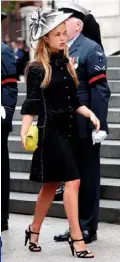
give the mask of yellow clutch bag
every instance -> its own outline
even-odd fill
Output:
[[[25,142],[24,147],[26,151],[33,151],[31,152],[35,151],[36,147],[37,149],[38,137],[38,127],[33,125],[31,125],[27,134],[26,139],[25,137]]]

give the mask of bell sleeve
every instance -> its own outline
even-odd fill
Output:
[[[27,114],[28,115],[39,115],[40,108],[41,102],[41,90],[40,86],[42,82],[43,78],[43,69],[39,67],[40,68],[30,67],[28,72],[26,81],[27,87],[27,92],[26,99],[23,104],[22,106],[21,113],[23,115]]]

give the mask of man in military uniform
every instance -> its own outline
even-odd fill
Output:
[[[7,230],[8,229],[9,207],[9,192],[10,178],[9,165],[8,144],[8,139],[9,133],[12,129],[12,120],[15,107],[17,100],[17,94],[18,90],[17,89],[16,68],[16,64],[14,55],[10,47],[2,42],[1,45],[1,98],[2,110],[4,110],[4,116],[1,121],[1,231]],[[5,13],[1,12],[1,20],[5,19],[7,17]]]
[[[79,82],[79,86],[77,90],[77,94],[81,102],[92,110],[97,116],[100,120],[101,125],[101,129],[108,133],[107,118],[108,108],[108,104],[110,96],[110,90],[108,86],[106,74],[106,58],[102,48],[100,45],[84,36],[82,33],[84,22],[85,15],[87,15],[88,11],[77,4],[68,2],[70,4],[64,3],[61,10],[65,12],[73,12],[73,15],[66,22],[67,29],[68,33],[68,40],[69,54],[77,63],[77,71]],[[87,119],[81,116],[77,116],[79,125],[79,144],[80,150],[81,172],[82,176],[80,189],[79,200],[79,219],[81,228],[85,242],[89,243],[97,239],[98,216],[99,212],[100,183],[100,143],[93,145],[92,138],[92,132],[94,128]],[[65,241],[68,239],[70,232],[68,229],[64,234],[54,236],[54,241]]]

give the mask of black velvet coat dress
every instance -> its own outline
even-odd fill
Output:
[[[51,56],[50,62],[52,69],[52,73],[51,80],[49,84],[45,89],[41,88],[41,83],[44,77],[44,71],[41,65],[38,64],[30,66],[29,71],[27,75],[27,95],[26,99],[23,104],[21,112],[22,115],[26,114],[31,115],[38,115],[38,120],[37,124],[39,131],[39,136],[38,147],[33,154],[33,156],[30,174],[30,180],[38,182],[56,182],[69,181],[74,180],[80,178],[79,154],[78,141],[78,128],[77,123],[76,114],[75,110],[80,106],[80,102],[76,99],[76,87],[74,82],[66,67],[67,62],[68,64],[68,59],[62,55],[61,51],[59,54],[53,53]]]

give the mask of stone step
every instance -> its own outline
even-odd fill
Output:
[[[101,177],[110,178],[120,178],[120,157],[119,159],[107,158],[102,158],[100,159],[101,165]]]
[[[26,93],[26,82],[24,81],[25,82],[20,81],[16,82],[18,83],[18,92],[21,93]],[[113,82],[112,85],[115,85]],[[116,81],[115,80],[115,82],[116,82]]]
[[[110,67],[120,67],[120,56],[108,56],[107,59],[107,66]]]
[[[105,199],[118,200],[120,201],[120,179],[115,179],[105,178],[101,178],[101,192],[100,190],[101,199]]]
[[[108,113],[108,122],[111,123],[120,123],[120,108],[109,108]],[[22,119],[22,115],[20,113],[21,107],[19,106],[17,106],[14,114],[13,120],[20,120]],[[36,120],[37,120],[37,116],[33,119]]]
[[[107,140],[102,143],[101,152],[101,157],[110,158],[120,158],[120,141],[115,141],[117,140],[111,141],[112,140]],[[8,141],[9,151],[12,153],[21,153],[28,154],[28,152],[23,149],[21,142],[20,136],[9,136],[8,140],[9,142]]]
[[[111,81],[108,81],[109,86],[112,93],[120,93],[120,80],[115,80],[117,81],[113,80],[109,80]]]
[[[120,93],[115,93],[111,94],[111,95],[109,103],[109,107],[111,107],[115,108],[120,107]],[[26,97],[26,94],[24,93],[19,93],[18,96],[17,102],[17,106],[22,106],[23,103]]]
[[[107,79],[112,80],[120,80],[120,67],[116,67],[112,68],[114,67],[109,67],[107,71]]]
[[[37,198],[37,194],[29,194],[12,192],[10,194],[10,213],[25,214],[33,215],[34,213],[35,203]],[[100,206],[99,221],[104,221],[106,222],[120,224],[120,201],[110,200],[100,200]],[[51,206],[47,214],[47,216],[53,217],[66,218],[63,203],[62,201],[53,201]]]
[[[111,94],[110,100],[109,103],[109,108],[120,108],[120,93],[113,93],[115,94]]]
[[[120,159],[120,141],[114,140],[115,141],[110,140],[106,140],[102,142],[101,151],[101,157],[106,158],[116,158]]]
[[[109,129],[109,133],[107,139],[112,140],[120,140],[120,124],[108,124]]]
[[[10,162],[10,168],[11,172],[24,172],[29,173],[31,164],[32,154],[12,153],[9,154]],[[105,158],[101,158],[101,176],[103,177],[116,178],[120,178],[120,159]]]
[[[26,93],[18,93],[17,104],[17,106],[21,106],[26,98]]]
[[[108,123],[114,123],[119,124],[120,122],[120,108],[109,108],[108,111],[108,119],[107,117]]]
[[[12,192],[29,193],[35,194],[39,193],[40,189],[42,185],[42,184],[30,181],[29,178],[29,173],[21,173],[11,172],[10,177],[10,189]],[[115,179],[101,178],[101,199],[105,199],[120,200],[120,179]]]

